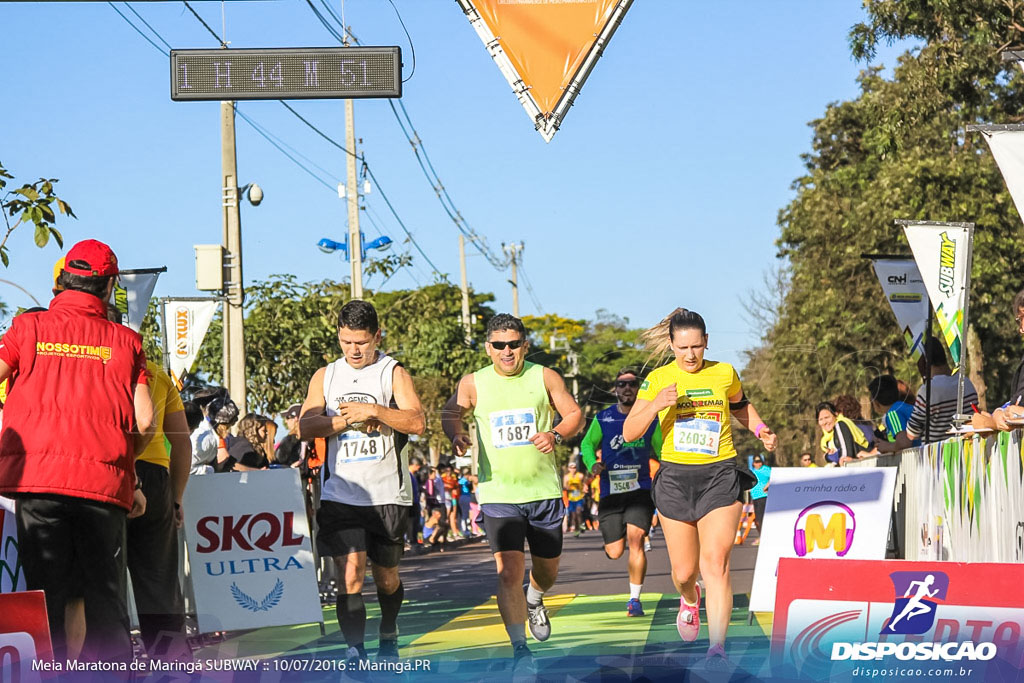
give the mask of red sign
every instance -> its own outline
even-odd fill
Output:
[[[772,671],[820,678],[851,670],[855,676],[885,675],[892,678],[935,677],[934,671],[964,668],[979,671],[990,664],[1015,670],[1024,669],[1024,590],[1024,565],[1016,564],[814,559],[780,559],[772,637]]]
[[[44,595],[43,590],[0,594],[0,681],[24,681],[39,680],[39,672],[33,670],[32,662],[36,660],[52,660],[52,648]]]

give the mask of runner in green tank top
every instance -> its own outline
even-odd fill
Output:
[[[549,638],[551,630],[542,598],[556,580],[562,545],[561,525],[565,510],[561,497],[562,482],[553,455],[555,445],[576,434],[582,424],[582,413],[557,371],[524,361],[529,347],[526,330],[518,318],[501,313],[488,321],[486,350],[493,364],[463,377],[443,412],[442,423],[457,455],[462,455],[473,445],[463,425],[463,419],[472,419],[477,429],[477,450],[479,467],[477,495],[485,520],[487,537],[496,562],[498,577],[498,607],[513,647],[517,671],[534,667],[526,642],[525,623],[528,617],[531,633],[539,642]],[[529,587],[525,597],[521,587],[525,569],[525,541],[529,541],[532,562]],[[553,409],[563,420],[553,429]]]

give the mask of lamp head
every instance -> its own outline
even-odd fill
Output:
[[[323,238],[317,242],[317,246],[322,252],[326,254],[330,254],[337,250],[340,245],[336,242],[327,238]]]
[[[247,197],[251,205],[257,206],[262,202],[264,195],[263,191],[259,185],[255,183],[248,185]]]

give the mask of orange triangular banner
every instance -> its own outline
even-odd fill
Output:
[[[550,140],[604,47],[633,0],[459,0],[469,19],[545,139]]]

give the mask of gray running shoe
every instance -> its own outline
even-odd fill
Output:
[[[551,627],[546,608],[542,602],[536,605],[527,604],[528,610],[528,623],[530,631],[534,638],[540,642],[546,641],[550,637],[551,631]]]

